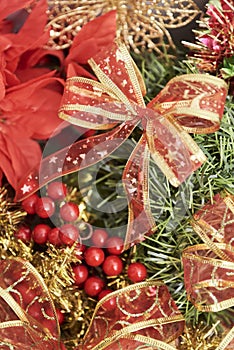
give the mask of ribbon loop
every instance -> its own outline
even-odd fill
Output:
[[[234,219],[234,196],[227,193],[225,195],[217,194],[214,198],[195,214],[191,223],[194,229],[205,243],[188,248],[184,250],[182,258],[183,260],[185,285],[188,297],[199,310],[207,312],[211,311],[217,312],[234,306],[234,249],[233,245]],[[232,328],[224,337],[217,349],[218,350],[224,350],[228,344],[233,348],[234,344],[234,328]]]
[[[189,74],[176,77],[170,80],[166,86],[148,105],[149,108],[156,109],[164,115],[171,114],[185,130],[190,133],[211,133],[219,129],[220,123],[223,113],[227,92],[227,84],[222,80],[216,77],[205,74]]]
[[[109,349],[113,350],[124,349],[134,350],[139,346],[144,346],[144,348],[155,349],[175,350],[169,343],[176,339],[184,330],[184,319],[170,295],[166,286],[161,282],[153,280],[134,284],[108,294],[97,303],[91,322],[83,341],[75,350],[96,350]],[[29,350],[33,349],[44,350],[65,350],[64,346],[60,341],[60,333],[54,305],[47,288],[39,274],[30,263],[19,258],[0,261],[0,348],[4,350]],[[111,310],[104,305],[112,298],[116,306]]]
[[[233,258],[233,262],[219,259],[215,253],[205,244],[198,245],[185,249],[183,253],[183,260],[185,284],[187,292],[188,299],[192,301],[197,308],[202,311],[214,311],[216,312],[234,306],[234,250],[230,249],[224,244],[217,244],[216,242],[217,247],[225,252],[229,256]]]
[[[41,277],[31,264],[21,259],[10,259],[0,261],[0,339],[1,349],[18,350],[29,350],[35,347],[41,350],[62,350],[60,342],[60,332],[58,322],[54,305],[46,287]]]
[[[184,320],[177,308],[175,303],[171,297],[166,286],[163,283],[155,281],[149,281],[131,285],[108,295],[99,302],[94,312],[92,321],[82,344],[77,350],[88,350],[109,349],[113,350],[124,349],[136,350],[136,345],[140,346],[142,344],[156,349],[160,348],[160,343],[162,349],[172,349],[168,344],[179,336],[183,330],[184,326]],[[115,298],[116,304],[114,310],[109,311],[105,309],[105,301]]]

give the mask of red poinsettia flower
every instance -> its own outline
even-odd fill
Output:
[[[0,60],[2,60],[1,74],[2,74],[6,87],[11,87],[15,85],[31,79],[43,74],[49,71],[49,67],[34,67],[46,56],[53,55],[62,61],[63,59],[63,53],[53,50],[46,50],[42,47],[47,43],[49,36],[49,30],[45,30],[46,25],[48,20],[46,11],[48,6],[47,0],[40,0],[33,6],[30,13],[26,11],[25,7],[30,5],[32,0],[13,1],[9,5],[9,1],[0,1]]]
[[[85,69],[85,65],[87,65],[89,59],[97,54],[103,47],[107,46],[113,42],[115,38],[116,34],[116,12],[117,11],[113,10],[85,24],[79,32],[74,39],[73,43],[66,58],[64,63],[67,71],[67,77],[76,76],[84,76],[96,79],[96,78]]]
[[[47,74],[11,88],[7,89],[5,96],[0,102],[0,179],[4,173],[9,183],[15,188],[19,180],[24,176],[26,171],[39,164],[41,157],[41,151],[38,142],[34,139],[46,139],[50,137],[51,133],[55,130],[59,131],[59,125],[65,126],[57,116],[57,112],[60,103],[62,90],[62,80],[53,77],[54,72]]]

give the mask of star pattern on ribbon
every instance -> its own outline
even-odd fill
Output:
[[[126,47],[121,42],[115,42],[89,61],[89,64],[100,81],[96,81],[80,77],[74,77],[67,80],[59,114],[61,118],[73,124],[88,128],[107,131],[74,143],[67,147],[42,160],[39,172],[36,168],[27,176],[19,186],[16,196],[16,200],[21,200],[55,178],[86,168],[102,160],[121,146],[137,126],[142,127],[142,135],[129,158],[124,169],[122,178],[124,187],[127,195],[129,212],[127,230],[125,240],[125,248],[143,239],[144,234],[150,234],[155,231],[156,225],[150,209],[149,200],[148,176],[150,155],[174,187],[181,183],[206,160],[205,156],[187,132],[203,133],[212,132],[218,129],[222,117],[227,90],[227,86],[223,80],[212,76],[200,74],[189,74],[176,77],[169,81],[163,90],[146,106],[144,102],[145,87],[142,77],[130,55]],[[30,190],[24,194],[25,185],[30,186]]]

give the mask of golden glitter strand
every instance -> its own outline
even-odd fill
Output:
[[[181,336],[180,341],[178,348],[180,350],[216,350],[219,345],[221,341],[221,337],[218,333],[216,327],[217,329],[218,322],[210,328],[206,326],[201,322],[200,324],[195,327],[190,326],[186,327],[184,334]]]

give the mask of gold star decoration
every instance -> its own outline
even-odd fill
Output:
[[[117,10],[117,37],[121,37],[125,43],[127,47],[133,49],[135,53],[140,53],[140,50],[144,50],[155,51],[158,56],[164,56],[165,52],[170,48],[175,48],[173,41],[169,32],[170,29],[184,27],[202,12],[192,0],[153,0],[149,1],[145,0],[98,0],[94,1],[90,0],[48,0],[48,10],[50,33],[50,39],[48,43],[48,47],[56,49],[61,49],[68,48],[72,43],[73,39],[85,23],[111,10]]]

